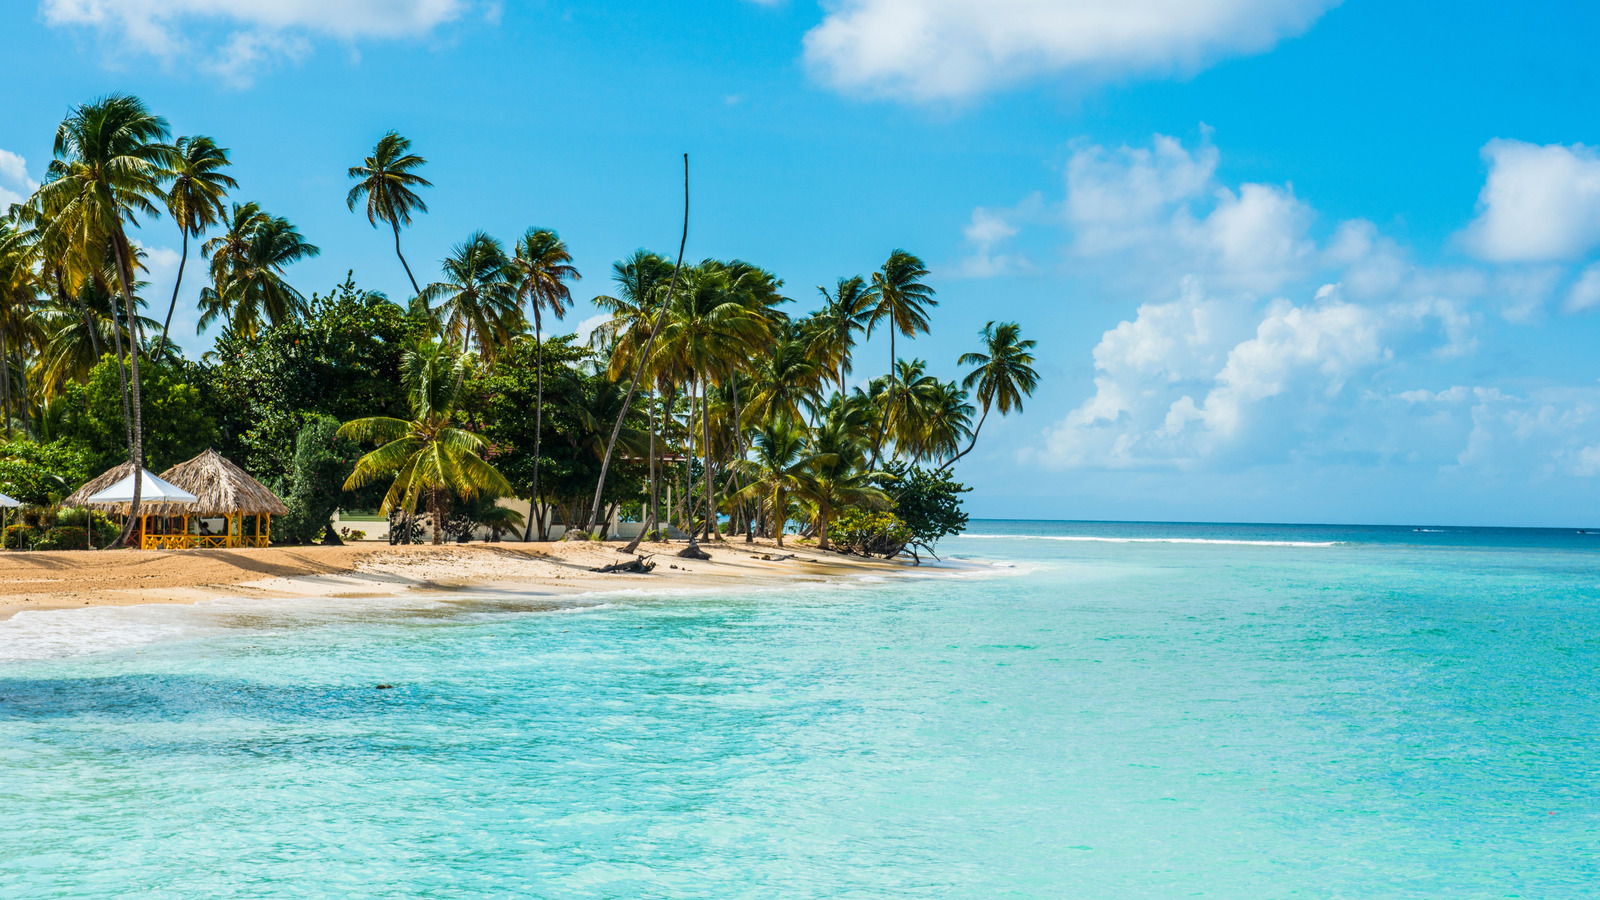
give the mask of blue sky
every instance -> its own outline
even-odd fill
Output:
[[[932,334],[900,347],[948,377],[986,319],[1017,319],[1038,342],[1044,384],[1023,415],[988,422],[979,449],[960,465],[975,515],[1053,518],[1593,525],[1600,456],[1600,161],[1593,8],[1582,4],[1438,3],[1304,0],[861,0],[575,5],[451,0],[27,0],[0,11],[12,62],[0,132],[0,203],[42,176],[54,127],[69,106],[113,90],[140,94],[182,134],[206,133],[233,150],[240,194],[293,221],[325,252],[290,273],[303,291],[325,290],[353,268],[358,282],[404,298],[405,280],[386,237],[344,209],[345,173],[389,127],[406,133],[429,162],[431,212],[403,236],[420,279],[453,244],[480,227],[508,239],[533,224],[559,229],[586,275],[577,296],[606,292],[610,263],[641,245],[668,251],[677,236],[679,153],[691,153],[694,189],[689,256],[743,257],[779,272],[801,308],[814,304],[815,286],[874,268],[897,246],[928,259],[941,300]],[[153,262],[151,297],[171,282],[178,237],[160,220],[140,234]],[[192,355],[210,346],[193,332],[193,267],[175,329]],[[862,369],[883,369],[887,350],[876,341],[859,355]]]

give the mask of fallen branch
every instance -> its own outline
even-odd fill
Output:
[[[599,573],[621,573],[648,574],[656,565],[648,555],[627,561],[615,563],[600,567],[591,569],[591,571]]]

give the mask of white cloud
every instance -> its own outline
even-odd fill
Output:
[[[1292,187],[1246,183],[1233,188],[1220,184],[1215,177],[1219,156],[1206,131],[1200,144],[1191,152],[1174,138],[1157,135],[1149,148],[1121,147],[1113,151],[1096,145],[1076,151],[1066,166],[1066,193],[1063,210],[1072,238],[1071,252],[1079,258],[1125,260],[1131,255],[1142,258],[1142,263],[1129,271],[1170,280],[1192,274],[1203,274],[1210,286],[1269,292],[1308,272],[1316,248],[1307,235],[1315,217],[1312,208],[1294,196]]]
[[[1016,220],[1037,210],[1040,204],[1039,196],[1035,195],[1016,208],[1009,210],[998,210],[979,207],[973,210],[969,223],[963,229],[963,235],[972,253],[961,262],[957,272],[964,277],[982,278],[1033,270],[1032,264],[1023,255],[996,252],[999,246],[1019,233],[1020,227]]]
[[[498,16],[499,5],[478,0],[196,0],[40,0],[40,15],[50,25],[89,27],[145,53],[170,61],[183,57],[196,58],[204,69],[234,81],[246,81],[252,72],[278,58],[297,58],[309,51],[311,38],[332,38],[347,41],[424,36],[437,27],[480,9],[491,22]]]
[[[1020,0],[839,0],[831,5],[824,21],[805,36],[805,58],[820,79],[839,89],[918,101],[962,100],[995,88],[1041,76],[1058,75],[1080,80],[1100,80],[1138,73],[1193,72],[1222,57],[1266,50],[1282,38],[1304,32],[1335,0]]]
[[[0,215],[12,204],[19,203],[26,199],[38,186],[28,175],[24,157],[10,151],[0,149]]]
[[[1600,303],[1600,262],[1585,268],[1569,290],[1564,309],[1568,312],[1580,312],[1591,308]]]
[[[1583,144],[1542,146],[1511,140],[1496,139],[1486,144],[1481,153],[1489,166],[1489,174],[1479,197],[1479,214],[1462,235],[1467,246],[1481,258],[1498,262],[1534,262],[1576,259],[1600,244],[1600,154]]]

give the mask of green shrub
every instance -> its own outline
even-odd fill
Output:
[[[102,513],[83,508],[70,508],[59,511],[56,521],[56,525],[77,527],[86,531],[91,527],[93,528],[93,548],[105,548],[120,535],[120,528]]]
[[[839,551],[864,556],[880,556],[891,558],[900,554],[912,539],[911,531],[901,519],[892,512],[855,509],[849,509],[830,525],[827,536]]]
[[[87,550],[88,546],[86,529],[74,526],[59,526],[49,530],[35,548],[41,550]]]

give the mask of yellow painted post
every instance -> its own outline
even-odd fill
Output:
[[[266,539],[265,544],[270,544],[271,524],[271,515],[269,512],[266,516]]]

